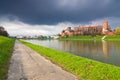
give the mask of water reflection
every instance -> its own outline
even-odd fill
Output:
[[[37,40],[27,40],[28,42],[32,42],[32,43],[45,46],[56,49],[72,53],[73,54],[84,57],[92,59],[103,62],[116,65],[119,66],[120,66],[119,59],[120,61],[120,44],[119,40],[118,42],[110,42],[102,40],[103,41],[63,41],[53,40],[49,41],[47,40],[43,41]]]
[[[103,50],[104,58],[108,59],[109,53],[109,45],[107,41],[103,40],[102,39]]]
[[[102,46],[101,42],[98,42],[92,41],[93,42],[89,41],[85,42],[87,41],[60,41],[62,45],[62,49],[65,49],[63,50],[73,52],[78,55],[84,54],[82,55],[86,56],[90,56],[90,54],[92,58],[92,55],[97,54],[96,56],[97,56],[101,53],[102,53],[101,49],[102,51]]]

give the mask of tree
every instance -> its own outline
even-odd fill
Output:
[[[120,35],[120,27],[117,27],[115,30],[115,34]]]
[[[7,36],[9,36],[8,32],[3,28],[5,27],[0,26],[0,35],[5,36],[9,37]]]

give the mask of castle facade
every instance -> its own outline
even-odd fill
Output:
[[[114,32],[112,31],[110,25],[109,27],[108,21],[104,21],[103,24],[104,25],[90,26],[78,26],[73,28],[75,29],[71,29],[71,27],[67,27],[66,29],[62,31],[60,35],[63,36],[72,36],[85,35],[102,35],[100,34],[109,35],[114,35]]]

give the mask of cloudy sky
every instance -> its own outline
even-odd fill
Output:
[[[0,0],[0,25],[4,27],[8,32],[11,35],[53,35],[59,33],[68,26],[75,27],[73,26],[84,25],[97,25],[102,24],[104,20],[108,20],[111,27],[114,28],[117,26],[120,26],[120,9],[119,11],[120,5],[120,0]]]

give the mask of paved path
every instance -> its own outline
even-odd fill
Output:
[[[17,41],[16,41],[14,49],[13,55],[11,59],[11,62],[8,74],[8,79],[6,80],[77,80],[77,78],[72,74],[63,70],[59,67],[52,63],[48,60],[46,60],[43,56],[39,55],[39,54],[28,47]]]

